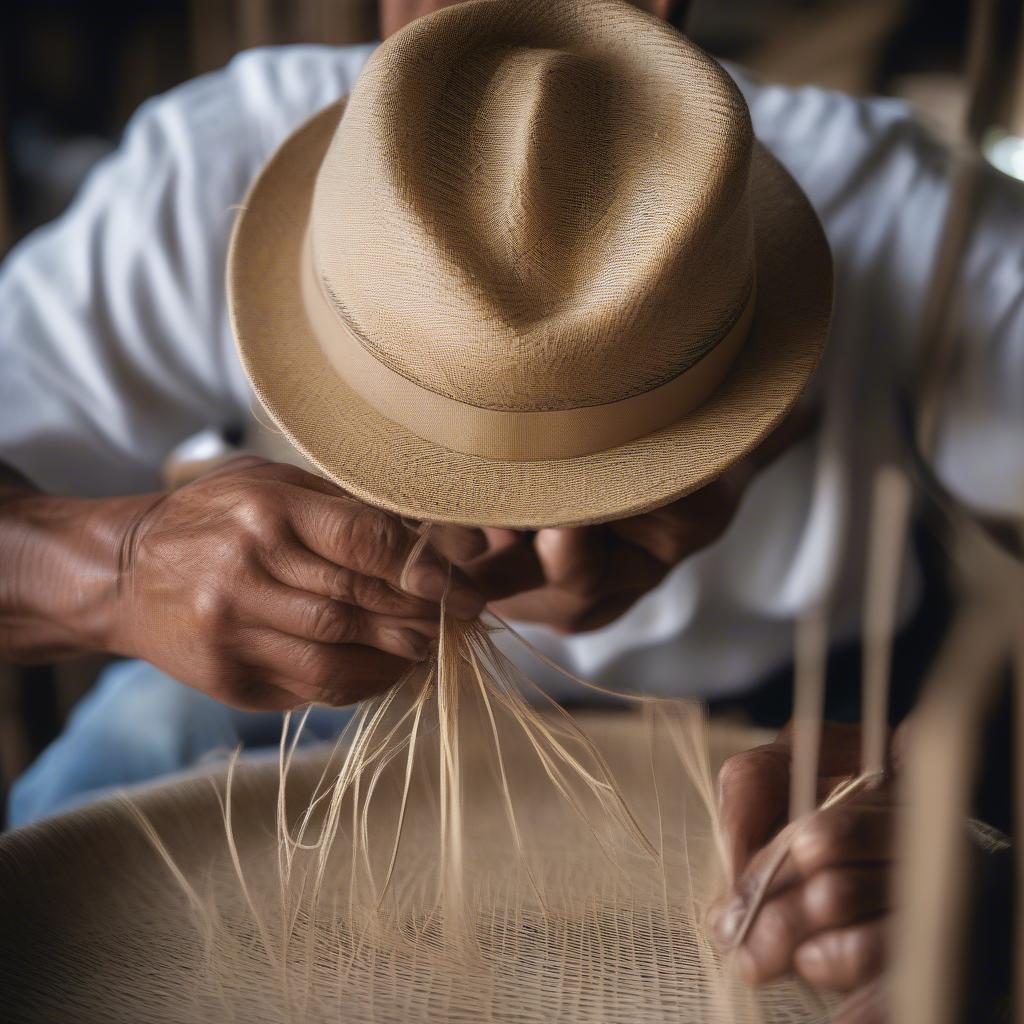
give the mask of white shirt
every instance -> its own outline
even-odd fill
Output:
[[[300,121],[350,90],[372,48],[302,46],[246,52],[221,71],[199,78],[145,104],[131,121],[119,150],[94,170],[69,212],[16,247],[0,270],[0,458],[53,494],[108,495],[158,488],[160,464],[174,446],[206,427],[252,423],[253,397],[235,352],[226,312],[224,265],[234,208],[270,153]],[[611,687],[709,695],[741,691],[789,659],[793,618],[832,579],[836,584],[835,631],[849,634],[857,625],[869,487],[874,470],[894,448],[889,386],[899,361],[906,357],[947,194],[944,153],[899,101],[854,99],[822,90],[758,86],[736,75],[750,105],[755,131],[802,185],[822,219],[835,256],[836,298],[829,351],[819,380],[829,417],[822,436],[793,448],[754,481],[732,526],[718,543],[684,562],[619,621],[595,633],[564,639],[536,627],[525,631],[536,644],[580,674]],[[1024,510],[1024,189],[992,174],[964,269],[963,335],[967,357],[951,400],[939,465],[948,482],[981,506]]]

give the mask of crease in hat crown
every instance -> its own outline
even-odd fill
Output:
[[[317,176],[308,233],[312,269],[340,322],[383,367],[428,393],[494,413],[557,412],[625,402],[671,384],[730,338],[749,325],[755,280],[748,184],[752,137],[747,107],[725,71],[672,29],[617,0],[551,4],[537,0],[477,0],[441,10],[409,26],[377,49],[358,81]]]

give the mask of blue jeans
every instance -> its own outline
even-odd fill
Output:
[[[247,750],[275,745],[280,739],[282,716],[279,712],[245,712],[228,708],[202,693],[185,686],[143,661],[129,661],[116,664],[104,671],[95,687],[76,705],[63,732],[12,786],[8,806],[8,825],[17,827],[97,798],[121,788],[185,770],[207,758],[225,756],[241,743]],[[352,714],[352,709],[313,708],[303,736],[310,741],[334,739]]]

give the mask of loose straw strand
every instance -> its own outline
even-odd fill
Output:
[[[874,482],[864,613],[865,632],[862,690],[862,736],[861,769],[866,775],[884,772],[887,762],[888,712],[892,648],[897,610],[902,561],[908,532],[911,506],[911,490],[905,475],[894,466],[886,466],[879,471]]]
[[[793,822],[814,810],[817,805],[817,778],[823,714],[827,656],[828,625],[826,608],[819,603],[799,617],[796,623],[795,646],[794,700],[789,806],[789,820]]]

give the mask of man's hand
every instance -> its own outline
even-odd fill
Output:
[[[654,588],[677,563],[722,535],[734,514],[743,489],[739,478],[731,474],[696,493],[653,512],[600,526],[574,529],[544,529],[532,536],[503,530],[486,530],[491,546],[491,553],[464,567],[488,595],[496,612],[518,621],[541,622],[564,634],[594,630],[616,619],[647,592]]]
[[[791,744],[788,728],[774,743],[729,758],[720,773],[722,825],[731,864],[733,890],[711,915],[712,932],[724,948],[733,949],[737,971],[750,984],[763,984],[793,971],[815,986],[858,994],[850,1000],[846,1020],[874,1020],[878,1005],[873,986],[885,962],[895,812],[893,783],[866,788],[829,808],[815,812],[777,834],[787,818]],[[822,799],[838,784],[858,772],[860,727],[826,723],[822,741],[819,794]],[[765,898],[739,946],[735,947],[739,929],[771,866],[778,843],[788,843],[788,853],[768,886]]]
[[[113,637],[114,648],[145,659],[227,703],[242,707],[285,708],[311,702],[346,704],[387,688],[415,662],[425,658],[438,629],[439,604],[448,580],[448,565],[428,545],[408,575],[409,594],[398,589],[402,570],[418,535],[395,517],[358,502],[327,481],[296,468],[243,457],[230,462],[181,489],[158,498],[135,523],[123,547],[121,614]],[[437,530],[436,543],[451,556],[465,559],[480,550],[484,540],[475,530]],[[471,618],[482,610],[482,597],[455,571],[448,604],[455,616]]]
[[[797,408],[758,447],[711,484],[694,493],[654,511],[598,526],[573,529],[544,529],[532,535],[509,530],[485,529],[489,544],[488,553],[463,566],[498,614],[518,621],[542,623],[564,634],[595,630],[615,620],[656,585],[681,561],[718,539],[726,531],[753,476],[813,428],[816,418],[813,409]]]
[[[438,527],[408,575],[406,593],[399,582],[417,534],[397,518],[356,501],[329,482],[297,468],[248,457],[230,461],[179,490],[164,494],[94,501],[48,497],[14,481],[0,495],[0,552],[5,558],[4,586],[0,590],[0,648],[18,661],[45,658],[76,650],[97,649],[144,659],[226,703],[245,708],[284,709],[311,702],[345,704],[385,689],[426,654],[438,629],[439,605],[450,575],[446,558],[466,561],[486,545],[478,530]],[[452,570],[448,607],[454,616],[472,619],[483,609],[483,598],[458,570]]]

